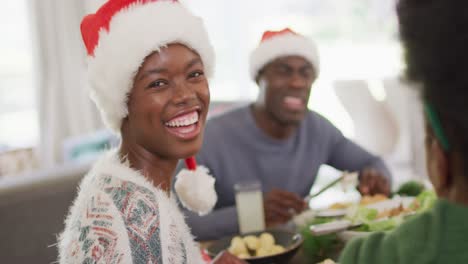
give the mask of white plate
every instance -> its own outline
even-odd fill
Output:
[[[367,236],[373,232],[363,232],[347,230],[338,233],[338,238],[345,243],[354,238]]]
[[[399,207],[401,203],[404,208],[408,208],[415,198],[413,197],[400,197],[398,196],[391,199],[371,204],[366,206],[368,208],[375,209],[379,211],[379,213],[388,210]],[[359,237],[363,237],[367,236],[373,232],[366,232],[358,231],[346,230],[338,233],[338,237],[341,241],[346,242],[354,238]]]
[[[347,220],[338,220],[332,222],[310,226],[309,228],[314,235],[320,235],[332,233],[347,229],[347,228],[351,226],[351,221]]]
[[[402,204],[404,208],[408,208],[410,204],[414,201],[415,197],[403,197],[397,196],[391,199],[379,202],[370,204],[365,206],[365,207],[378,210],[380,212],[381,212],[395,208],[399,207],[401,203]]]
[[[321,210],[316,213],[316,216],[319,217],[336,217],[345,216],[347,212],[347,209],[327,209],[325,210]]]
[[[293,217],[293,223],[297,226],[302,226],[306,225],[309,221],[313,220],[316,216],[316,212],[312,210],[309,209]]]

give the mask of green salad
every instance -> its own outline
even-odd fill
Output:
[[[303,251],[311,263],[315,263],[322,260],[331,255],[335,252],[340,245],[336,234],[321,235],[319,236],[313,235],[310,231],[309,226],[312,225],[322,224],[334,221],[337,219],[329,217],[331,218],[316,218],[310,221],[299,229],[302,235],[304,240],[302,248],[303,248]]]
[[[388,231],[395,228],[412,215],[421,213],[432,208],[437,198],[436,194],[432,191],[424,190],[423,185],[417,182],[407,182],[401,186],[395,194],[402,196],[416,196],[413,202],[405,209],[402,205],[397,208],[393,208],[385,211],[391,211],[386,215],[376,209],[367,207],[364,205],[355,205],[354,210],[353,207],[348,208],[348,214],[344,217],[355,224],[359,224],[359,226],[350,230],[364,232]],[[322,235],[314,235],[310,230],[310,226],[332,222],[343,218],[341,217],[316,217],[302,222],[297,226],[298,230],[302,235],[304,239],[303,246],[303,251],[311,264],[323,260],[329,257],[338,257],[337,253],[344,246],[344,242],[338,239],[338,234],[334,233]]]
[[[403,222],[407,217],[411,217],[411,215],[416,214],[423,212],[432,208],[437,198],[435,192],[431,191],[424,191],[420,193],[410,205],[408,209],[401,208],[393,209],[391,210],[397,210],[396,215],[392,215],[388,217],[383,219],[379,219],[379,213],[377,209],[369,208],[362,206],[358,207],[354,214],[348,216],[347,218],[356,224],[359,223],[363,223],[358,227],[352,230],[356,231],[369,232],[381,231],[385,231],[392,230]]]

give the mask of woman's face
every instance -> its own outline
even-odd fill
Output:
[[[210,98],[208,82],[204,74],[204,66],[199,55],[184,45],[176,44],[171,44],[146,58],[136,75],[133,88],[130,93],[128,103],[128,115],[123,121],[122,136],[130,139],[150,152],[163,158],[178,159],[184,158],[194,155],[201,147],[203,139],[203,134]]]

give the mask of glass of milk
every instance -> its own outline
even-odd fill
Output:
[[[235,197],[239,226],[240,231],[242,234],[251,232],[262,231],[265,229],[265,224],[263,202],[263,195],[261,187],[261,183],[257,181],[250,181],[246,182],[241,182],[234,185],[234,188],[236,193]]]

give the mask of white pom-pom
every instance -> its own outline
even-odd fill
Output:
[[[217,196],[214,185],[216,180],[208,173],[208,168],[198,165],[195,171],[184,169],[181,170],[176,177],[175,190],[183,206],[192,211],[197,213],[201,216],[210,212],[216,204]]]

